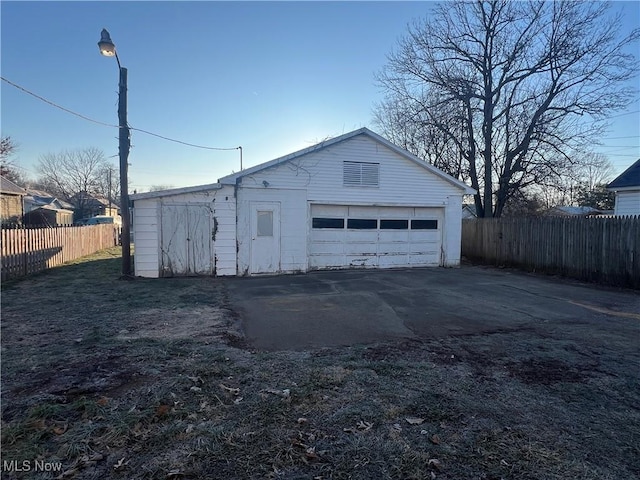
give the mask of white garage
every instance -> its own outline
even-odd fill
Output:
[[[302,272],[321,269],[456,266],[460,260],[462,196],[475,192],[462,183],[396,146],[367,129],[363,128],[303,150],[222,178],[215,184],[134,195],[135,266],[137,275],[153,277],[179,275],[250,275]]]

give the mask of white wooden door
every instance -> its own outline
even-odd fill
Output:
[[[162,276],[168,276],[211,275],[215,272],[212,251],[211,210],[208,204],[164,204],[161,211],[162,226],[161,239],[162,261]]]
[[[280,249],[280,202],[251,202],[251,274],[268,273],[277,273],[280,269],[281,254]]]

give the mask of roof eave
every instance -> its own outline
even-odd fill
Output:
[[[131,194],[130,197],[131,201],[141,200],[164,197],[165,196],[171,196],[210,190],[217,190],[222,188],[221,183],[210,184],[202,185],[155,191],[153,192],[147,192],[135,194]]]
[[[476,194],[476,190],[433,166],[402,148],[394,144],[367,128],[364,127],[298,151],[255,166],[239,172],[221,178],[217,181],[222,184],[234,185],[240,182],[243,177],[284,163],[307,154],[319,151],[330,146],[362,134],[367,136],[390,149],[396,153],[413,162],[456,187],[463,190],[463,194],[472,195]]]

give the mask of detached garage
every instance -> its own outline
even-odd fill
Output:
[[[457,266],[460,260],[462,196],[474,193],[472,189],[367,129],[363,128],[300,151],[222,178],[215,184],[132,195],[134,210],[135,274],[146,277],[185,275],[248,275],[302,272],[321,269],[410,267],[415,266]]]

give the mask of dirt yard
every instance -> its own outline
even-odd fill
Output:
[[[430,340],[290,352],[255,352],[245,344],[237,315],[231,307],[224,279],[118,280],[119,250],[113,249],[37,276],[2,286],[2,478],[69,479],[396,479],[519,480],[532,479],[630,480],[640,478],[640,319],[636,316],[607,318],[601,328],[578,323],[549,332],[527,328]],[[599,340],[582,344],[569,330],[584,329],[579,335]]]

